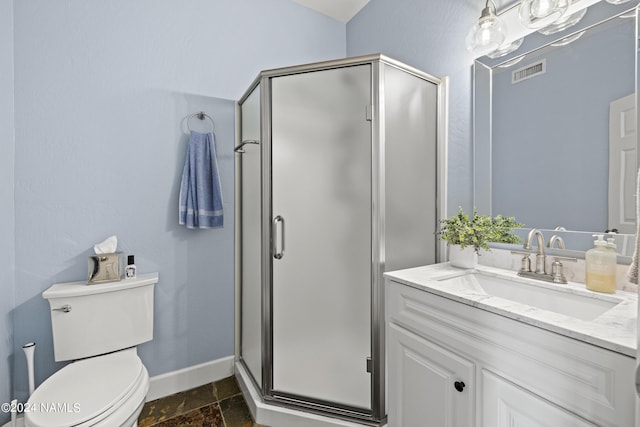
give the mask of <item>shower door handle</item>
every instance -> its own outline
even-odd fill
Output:
[[[234,148],[234,152],[239,153],[245,153],[245,151],[243,147],[248,144],[252,144],[259,145],[259,141],[257,140],[246,140]]]
[[[284,255],[285,245],[285,222],[283,216],[277,215],[273,220],[273,239],[272,237],[273,245],[273,257],[276,259],[282,259]],[[278,228],[280,228],[280,233],[278,233]],[[280,243],[279,248],[278,247],[278,240]],[[280,227],[277,226],[280,225]]]

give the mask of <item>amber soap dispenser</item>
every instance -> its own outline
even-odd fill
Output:
[[[594,241],[594,247],[585,253],[586,281],[586,288],[592,291],[607,293],[614,293],[616,289],[616,273],[617,255],[615,251],[610,248],[608,243],[604,239],[604,235],[601,234],[597,235],[592,235],[598,239]]]

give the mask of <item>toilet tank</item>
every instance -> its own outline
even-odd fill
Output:
[[[50,305],[54,348],[54,356],[56,361],[72,360],[94,356],[132,347],[151,340],[153,336],[153,289],[158,280],[158,273],[150,273],[117,282],[89,285],[84,282],[63,283],[55,284],[43,292],[43,298],[47,299]]]

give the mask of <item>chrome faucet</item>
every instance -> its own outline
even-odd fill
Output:
[[[564,241],[561,237],[557,235],[553,235],[549,240],[547,244],[547,248],[553,248],[555,243],[556,245],[557,243],[557,248],[560,249],[565,249],[565,246]]]
[[[563,266],[561,261],[567,261],[576,262],[577,258],[554,256],[554,261],[552,264],[552,274],[546,274],[546,256],[544,248],[544,237],[540,230],[533,228],[528,234],[524,242],[523,247],[527,252],[521,251],[510,251],[514,254],[522,255],[521,267],[518,273],[518,275],[537,279],[555,283],[561,283],[566,284],[567,280],[563,273]],[[531,255],[532,243],[535,235],[537,241],[537,245],[535,271],[531,271],[531,263],[529,257]],[[564,249],[564,243],[559,236],[552,236],[553,241],[557,240],[560,249]]]
[[[535,274],[546,274],[546,257],[544,249],[544,237],[541,231],[535,228],[533,228],[528,234],[523,244],[523,248],[527,250],[532,250],[532,240],[535,235],[537,239],[537,246],[535,270]]]
[[[559,249],[565,249],[564,241],[562,237],[561,237],[556,234],[554,234],[549,240],[547,244],[547,248],[553,248],[555,243],[557,243],[558,250]],[[554,228],[554,231],[567,231],[565,227],[559,226],[558,226]]]

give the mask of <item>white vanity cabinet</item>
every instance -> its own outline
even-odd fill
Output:
[[[482,371],[481,379],[482,385],[481,391],[482,419],[478,425],[500,427],[533,426],[584,427],[597,425],[561,408],[497,375],[487,369]]]
[[[634,426],[635,398],[633,386],[634,358],[434,294],[422,289],[387,279],[386,298],[387,361],[388,371],[388,427],[442,427],[457,426],[512,427]]]
[[[475,372],[475,363],[469,360],[392,322],[387,329],[389,383],[388,388],[388,407],[389,426],[417,426],[466,427],[474,425],[474,404],[473,395]]]

